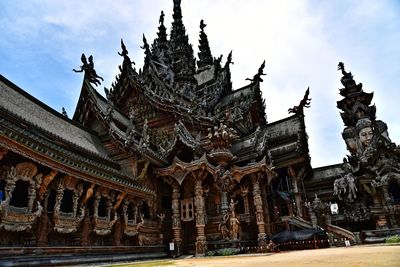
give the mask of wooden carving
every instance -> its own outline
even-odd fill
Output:
[[[43,209],[39,202],[37,202],[37,207],[35,212],[32,212],[34,202],[36,198],[36,188],[38,183],[41,182],[41,175],[37,175],[34,180],[33,178],[37,173],[37,167],[32,162],[23,162],[11,168],[6,177],[5,194],[5,199],[1,204],[1,222],[0,227],[2,227],[8,231],[23,231],[31,229],[37,218],[40,217]],[[15,207],[9,204],[13,198],[13,193],[19,179],[29,183],[27,200],[28,200],[26,207]],[[25,196],[14,195],[17,198]]]

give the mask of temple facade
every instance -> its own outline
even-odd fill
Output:
[[[186,33],[179,0],[173,0],[173,23],[168,38],[162,11],[160,16],[157,37],[150,45],[143,35],[144,66],[138,71],[122,39],[121,44],[119,73],[103,97],[97,90],[103,79],[95,72],[93,57],[81,56],[82,65],[75,72],[83,72],[83,82],[76,110],[72,118],[53,110],[0,75],[0,219],[1,247],[130,247],[139,251],[144,247],[154,251],[165,250],[172,242],[174,255],[189,254],[204,256],[209,251],[225,247],[256,247],[258,252],[266,250],[268,241],[276,234],[287,230],[310,229],[327,232],[327,243],[341,238],[353,241],[378,240],[382,236],[373,231],[365,233],[365,237],[353,233],[365,230],[395,230],[400,222],[400,149],[389,139],[386,123],[375,119],[376,108],[370,104],[373,94],[364,92],[361,84],[356,84],[351,73],[345,71],[343,63],[339,64],[344,88],[339,91],[344,98],[337,103],[345,128],[342,134],[349,153],[343,164],[311,169],[303,109],[310,106],[309,89],[299,104],[289,109],[290,117],[268,124],[260,88],[264,75],[265,61],[245,87],[233,90],[230,69],[232,53],[228,55],[225,62],[213,56],[207,38],[204,21],[200,21],[199,52],[196,59]]]

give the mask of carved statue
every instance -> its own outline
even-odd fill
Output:
[[[122,53],[118,52],[118,55],[122,56],[124,59],[123,63],[124,67],[125,65],[127,66],[131,66],[132,64],[135,65],[135,62],[131,61],[131,60],[128,55],[128,50],[127,50],[122,38],[121,39],[121,45]]]
[[[245,79],[250,81],[253,82],[263,82],[263,78],[262,80],[261,76],[266,75],[263,71],[265,67],[265,60],[264,60],[258,71],[259,72],[255,75],[254,75],[253,79],[247,78]]]
[[[164,24],[164,19],[165,15],[163,11],[161,11],[161,14],[159,20],[159,24],[162,24],[160,25]]]
[[[80,70],[73,69],[74,72],[83,72],[85,73],[85,77],[90,81],[88,82],[95,84],[96,86],[101,84],[100,80],[103,81],[105,80],[102,77],[98,76],[94,68],[93,57],[94,56],[89,56],[89,61],[88,63],[84,53],[82,53],[81,60],[83,64],[80,66]]]
[[[232,198],[229,205],[230,216],[232,217],[236,217],[235,210],[236,204],[237,206],[238,201],[234,202],[234,201]]]
[[[289,114],[292,113],[298,114],[303,112],[304,108],[309,108],[311,103],[311,98],[309,98],[309,87],[308,87],[303,98],[300,102],[298,106],[294,106],[293,108],[289,108],[288,111]]]
[[[230,233],[231,239],[236,240],[238,240],[238,236],[240,223],[237,217],[230,217],[229,221],[230,225]]]
[[[222,240],[226,240],[229,239],[229,230],[226,224],[229,219],[229,215],[228,214],[224,214],[222,219],[218,226],[218,230],[220,231],[222,238]]]
[[[355,178],[352,173],[348,173],[345,177],[347,183],[349,188],[349,192],[348,197],[350,201],[351,201],[357,198],[356,191],[357,193],[357,190],[355,182]]]
[[[357,121],[356,127],[358,134],[359,139],[364,149],[368,147],[371,143],[372,137],[373,139],[374,133],[372,128],[371,121],[367,118],[363,118]]]

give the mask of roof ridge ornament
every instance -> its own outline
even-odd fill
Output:
[[[88,59],[88,62],[84,53],[82,53],[81,60],[83,64],[80,66],[80,70],[73,69],[74,72],[84,72],[84,79],[86,79],[91,83],[95,84],[97,86],[101,84],[100,80],[103,81],[105,80],[102,77],[98,76],[94,68],[93,57],[91,54]]]
[[[288,111],[289,115],[291,113],[299,114],[302,114],[304,109],[305,108],[309,108],[311,103],[311,98],[309,98],[309,86],[305,92],[303,99],[300,102],[298,106],[294,106],[293,108],[289,108]]]
[[[128,51],[124,43],[122,37],[121,40],[121,47],[122,51],[117,53],[119,54],[118,55],[122,56],[124,58],[123,65],[124,66],[131,66],[132,64],[135,65],[135,62],[130,59],[128,55]]]
[[[200,68],[204,67],[208,65],[212,65],[213,63],[213,59],[209,45],[208,38],[205,32],[204,33],[204,29],[207,25],[205,24],[203,18],[200,22],[200,29],[199,49],[198,55],[199,59],[197,62],[198,67]]]
[[[268,75],[263,72],[265,67],[265,59],[259,68],[257,74],[255,74],[251,80],[251,78],[247,78],[244,80],[248,80],[252,82],[252,83],[263,82],[263,78],[262,80],[261,76]]]

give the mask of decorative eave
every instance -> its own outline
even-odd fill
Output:
[[[176,145],[178,140],[179,140],[188,147],[192,149],[193,150],[200,145],[200,136],[197,136],[196,139],[192,136],[180,119],[179,121],[175,126],[174,131],[175,129],[175,136],[173,141],[169,148],[165,150],[165,155],[168,155],[173,149]]]
[[[232,151],[236,158],[233,163],[235,164],[256,158],[259,158],[264,155],[268,154],[268,157],[273,161],[275,168],[279,168],[301,162],[305,162],[310,165],[307,136],[305,129],[304,114],[298,113],[284,119],[267,124],[265,127],[257,129],[252,133],[242,138],[232,146]]]
[[[196,170],[205,170],[215,177],[220,172],[219,168],[212,165],[208,160],[205,153],[201,158],[193,161],[189,163],[182,161],[175,156],[173,163],[169,166],[165,168],[159,168],[154,170],[154,173],[159,176],[168,176],[172,177],[177,181],[179,185],[181,185],[189,173],[190,173]]]
[[[3,113],[0,119],[0,146],[4,147],[32,160],[56,170],[81,179],[107,187],[111,186],[118,190],[123,190],[138,196],[155,196],[154,192],[144,187],[135,181],[134,178],[121,173],[118,171],[94,160],[90,157],[85,157],[78,153],[72,152],[62,148],[57,145],[57,141],[51,141],[47,138],[42,138],[38,132],[27,132],[22,128],[8,120]]]
[[[252,174],[262,172],[260,173],[265,173],[267,178],[267,183],[269,184],[271,180],[277,176],[277,173],[273,170],[276,169],[272,165],[271,163],[267,163],[266,158],[265,156],[260,162],[256,163],[251,163],[245,166],[241,167],[236,166],[236,165],[232,166],[231,170],[231,174],[235,179],[238,183],[240,182],[243,177]]]

